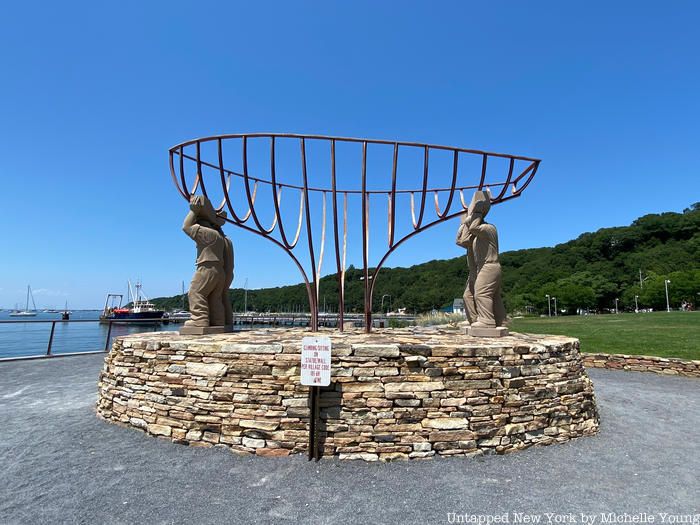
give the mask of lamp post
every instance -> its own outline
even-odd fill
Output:
[[[248,278],[246,278],[244,284],[244,313],[248,312],[247,311],[247,302],[248,288],[247,290],[248,282]]]
[[[635,300],[635,313],[637,313],[639,312],[638,305],[638,300],[639,296],[637,295],[634,296]]]
[[[387,297],[389,297],[389,305],[391,305],[391,301],[392,297],[390,294],[384,294],[383,296],[382,294],[381,305],[382,312],[383,310],[384,298]]]
[[[667,312],[669,312],[671,311],[669,299],[669,295],[668,286],[671,282],[670,280],[666,279],[664,280],[666,297],[667,308]]]
[[[546,295],[546,296],[548,303],[548,317],[551,317],[551,299],[549,294]]]
[[[556,297],[552,297],[554,304],[554,315],[556,316],[558,315],[557,308],[557,299]]]
[[[617,298],[615,298],[615,314],[617,314],[619,313],[618,308],[618,303],[619,299]]]

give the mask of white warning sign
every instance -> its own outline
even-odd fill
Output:
[[[331,372],[331,341],[329,337],[305,337],[302,339],[301,362],[301,384],[311,386],[327,386],[330,384]]]

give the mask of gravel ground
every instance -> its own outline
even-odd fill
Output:
[[[595,525],[602,524],[602,513],[628,513],[646,521],[652,515],[655,525],[669,524],[670,515],[694,514],[697,525],[700,506],[700,380],[591,369],[602,420],[600,435],[548,447],[537,447],[511,455],[476,458],[447,458],[386,464],[324,460],[319,463],[308,462],[305,457],[273,458],[241,457],[220,449],[190,448],[101,421],[95,415],[96,383],[103,356],[96,355],[27,362],[0,363],[0,524],[29,523],[447,523],[463,521],[464,515],[489,515],[517,524],[517,513],[534,514],[539,523],[584,523],[581,513],[593,515]]]

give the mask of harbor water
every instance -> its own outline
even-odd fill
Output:
[[[11,320],[20,322],[0,323],[0,358],[39,355],[46,354],[52,323],[39,321],[56,321],[51,353],[56,354],[104,350],[109,325],[97,322],[101,311],[78,311],[71,313],[70,320],[92,320],[96,322],[61,322],[61,313],[52,313],[38,312],[36,316],[24,318],[10,317],[9,311],[0,311],[0,321]],[[111,330],[111,339],[118,336],[141,332],[168,331],[178,330],[178,324],[165,325],[160,323],[148,324],[122,324],[114,323]]]

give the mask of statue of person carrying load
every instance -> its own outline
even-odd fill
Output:
[[[226,218],[225,212],[216,212],[211,203],[205,196],[191,196],[190,203],[190,210],[184,221],[182,229],[197,245],[196,269],[191,282],[188,295],[191,318],[184,325],[181,334],[198,334],[226,332],[232,329],[232,312],[228,293],[228,289],[233,279],[234,264],[232,243],[224,234],[222,228]]]
[[[462,218],[456,241],[458,245],[467,249],[469,274],[464,295],[465,310],[469,324],[469,335],[477,336],[496,337],[507,335],[508,331],[503,325],[506,318],[506,314],[501,295],[502,273],[498,255],[498,236],[496,228],[484,220],[491,207],[489,192],[476,191],[466,213]]]

